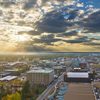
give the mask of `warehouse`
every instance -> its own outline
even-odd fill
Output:
[[[90,72],[67,72],[64,76],[64,81],[69,82],[91,82],[91,77],[89,73]]]

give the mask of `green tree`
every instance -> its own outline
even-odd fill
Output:
[[[93,77],[95,80],[95,77],[97,74],[95,70],[93,70]]]
[[[6,92],[3,86],[1,86],[0,91],[0,100],[2,99],[2,97],[6,95]]]
[[[21,96],[19,92],[17,90],[16,93],[13,94],[13,100],[21,100]]]
[[[22,100],[26,100],[28,96],[29,98],[30,94],[30,86],[29,81],[26,81],[24,85],[21,93],[22,93],[21,98],[22,96]]]

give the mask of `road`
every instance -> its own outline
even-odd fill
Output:
[[[55,89],[56,84],[62,81],[63,81],[63,79],[64,73],[61,73],[63,74],[59,76],[57,80],[56,78],[48,87],[37,99],[38,100],[46,100],[46,99],[48,96],[50,92],[54,87]],[[68,68],[67,66],[66,72],[68,72],[71,68],[71,66],[69,66]]]
[[[63,77],[64,73],[62,75],[57,78],[59,79],[55,79],[48,87],[37,99],[38,100],[47,100],[44,98],[47,98],[50,92],[54,87],[55,89],[55,85],[61,81],[63,81]]]

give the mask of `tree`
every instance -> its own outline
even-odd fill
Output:
[[[26,81],[24,85],[21,93],[22,93],[21,98],[22,96],[22,100],[26,100],[26,99],[30,94],[30,86],[29,81]]]
[[[7,94],[7,100],[13,100],[13,94]]]
[[[93,70],[93,77],[94,79],[97,74],[95,70]]]
[[[13,100],[21,100],[21,96],[19,92],[15,91],[17,92],[13,94]]]
[[[7,95],[6,94],[6,92],[3,86],[1,86],[0,91],[0,100],[4,97],[3,96]]]

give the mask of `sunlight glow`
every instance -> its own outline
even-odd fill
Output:
[[[14,42],[23,42],[28,41],[32,38],[30,36],[26,34],[20,35],[14,35],[16,34],[9,36],[12,38],[10,40]]]

